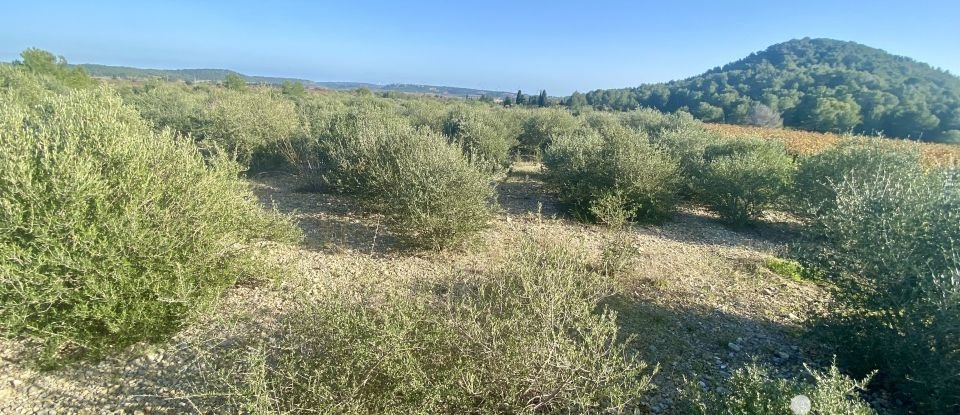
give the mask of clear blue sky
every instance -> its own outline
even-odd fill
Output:
[[[49,1],[5,1],[0,29],[0,60],[13,60],[23,48],[34,46],[65,56],[72,63],[96,63],[156,68],[226,68],[253,75],[289,76],[321,81],[349,81],[432,84],[533,92],[544,87],[552,96],[600,88],[622,87],[687,77],[740,58],[778,42],[808,36],[851,40],[914,58],[960,75],[960,1],[841,1],[659,1],[646,3],[639,1],[381,1],[350,0],[341,2],[305,1]]]

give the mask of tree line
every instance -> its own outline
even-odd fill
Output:
[[[849,132],[939,142],[960,143],[960,78],[950,73],[910,59],[852,42],[807,38],[778,44],[740,60],[687,79],[632,88],[595,90],[585,94],[576,92],[565,100],[565,104],[574,109],[586,107],[615,110],[630,110],[641,107],[649,107],[668,112],[686,111],[703,121],[770,126],[784,126],[816,131]]]

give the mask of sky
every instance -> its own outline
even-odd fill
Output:
[[[4,0],[0,36],[0,61],[12,61],[25,48],[38,47],[66,57],[70,63],[92,63],[166,69],[189,68],[224,68],[250,75],[295,77],[309,80],[429,84],[509,91],[546,89],[551,96],[603,88],[617,88],[690,77],[791,38],[824,37],[859,42],[960,74],[960,1],[888,0],[722,1],[499,1],[282,1],[80,1]]]

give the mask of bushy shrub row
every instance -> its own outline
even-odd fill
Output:
[[[728,223],[741,226],[755,220],[767,209],[772,207],[786,196],[794,175],[795,163],[786,153],[781,142],[757,139],[719,140],[696,125],[646,111],[639,111],[626,117],[592,113],[583,116],[585,126],[553,139],[544,158],[549,180],[558,191],[560,197],[575,215],[587,219],[595,219],[594,206],[599,200],[606,204],[622,199],[629,218],[645,220],[663,219],[671,213],[677,200],[683,198],[706,204]]]
[[[496,170],[506,168],[510,161],[510,152],[517,144],[517,138],[500,115],[486,106],[470,107],[458,106],[448,112],[443,121],[442,132],[453,143],[459,146],[471,161],[476,165],[489,170]]]
[[[576,133],[557,137],[547,151],[543,160],[548,170],[547,180],[558,189],[560,198],[576,216],[590,220],[603,219],[610,216],[609,210],[621,210],[626,219],[648,221],[662,220],[672,213],[677,196],[679,180],[677,161],[669,156],[665,151],[650,144],[644,133],[617,125],[596,125],[600,128],[580,128]]]
[[[457,145],[448,143],[444,136],[425,129],[417,129],[398,116],[369,108],[359,107],[333,118],[325,131],[317,138],[318,164],[322,182],[340,192],[357,195],[369,210],[383,214],[392,230],[412,245],[437,248],[458,244],[488,225],[494,194],[491,178],[466,159]]]
[[[518,154],[523,157],[533,159],[538,159],[557,137],[573,134],[579,125],[579,121],[566,110],[558,109],[538,109],[530,110],[523,122],[519,138]]]
[[[162,340],[202,310],[238,278],[257,269],[250,244],[261,239],[295,240],[299,231],[280,216],[262,211],[246,183],[238,178],[239,166],[221,156],[202,157],[196,147],[166,133],[156,133],[107,88],[73,92],[63,95],[49,94],[28,105],[4,89],[0,103],[0,244],[0,331],[34,348],[41,363],[47,365],[82,357],[98,357],[136,342]]]
[[[890,142],[879,139],[847,139],[836,146],[823,152],[803,158],[797,173],[794,194],[795,203],[793,212],[805,217],[814,217],[836,208],[836,188],[845,180],[865,180],[883,174],[908,175],[917,173],[921,168],[919,149],[895,145]]]
[[[476,278],[459,275],[429,289],[401,289],[396,292],[375,292],[381,277],[371,271],[364,274],[372,284],[359,284],[359,288],[335,289],[318,298],[305,299],[305,307],[287,318],[284,331],[276,337],[283,342],[253,355],[246,386],[234,389],[247,391],[238,403],[250,413],[335,413],[346,414],[477,413],[633,413],[638,407],[655,370],[636,358],[619,338],[615,315],[598,304],[606,292],[604,282],[573,249],[558,246],[556,241],[528,241],[498,272]]]
[[[216,147],[228,153],[243,166],[256,170],[263,170],[280,167],[279,145],[302,134],[302,124],[294,103],[275,90],[268,88],[258,88],[240,91],[226,89],[203,87],[190,88],[182,84],[156,82],[125,90],[125,100],[139,110],[141,115],[159,129],[169,128],[183,135],[191,135],[202,148]]]
[[[781,142],[768,140],[744,138],[736,140],[731,140],[709,145],[704,149],[701,171],[694,177],[693,188],[697,199],[704,202],[725,221],[736,226],[742,226],[758,218],[766,210],[786,194],[792,181],[795,168],[793,161],[787,154]]]
[[[839,349],[841,365],[862,375],[879,368],[878,381],[902,393],[902,398],[924,413],[954,413],[960,406],[960,390],[952,380],[960,370],[960,211],[960,189],[957,170],[924,170],[917,148],[878,139],[848,139],[832,149],[794,161],[778,141],[746,138],[719,140],[693,126],[657,127],[655,114],[638,114],[637,130],[651,131],[650,140],[665,151],[687,186],[688,198],[705,204],[735,226],[746,224],[780,203],[808,223],[806,263],[834,281],[842,310],[823,320],[823,331]],[[610,205],[623,206],[638,197],[625,190],[625,183],[643,183],[662,170],[651,167],[663,156],[650,154],[650,147],[636,130],[622,129],[623,119],[604,114],[588,114],[582,117],[587,128],[553,139],[544,159],[550,180],[576,215],[592,219],[591,214],[611,211]],[[644,163],[624,164],[621,152],[644,159]],[[637,193],[650,195],[648,187]]]
[[[912,167],[901,169],[891,162],[870,175],[854,168],[829,189],[830,198],[815,218],[808,232],[811,247],[807,252],[807,261],[832,277],[838,287],[837,296],[846,309],[823,321],[822,333],[837,344],[845,345],[840,350],[840,362],[859,371],[879,369],[880,379],[901,392],[923,413],[948,414],[960,409],[960,388],[954,378],[960,371],[960,269],[960,188],[957,170],[924,172]],[[873,166],[874,160],[864,159],[863,164]]]

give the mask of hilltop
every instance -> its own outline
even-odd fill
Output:
[[[772,126],[784,126],[824,132],[852,132],[943,142],[960,142],[960,77],[917,61],[853,42],[805,38],[777,44],[739,60],[687,79],[620,89],[595,90],[571,100],[601,108],[625,110],[641,107],[650,107],[669,112],[685,109],[703,121]]]

